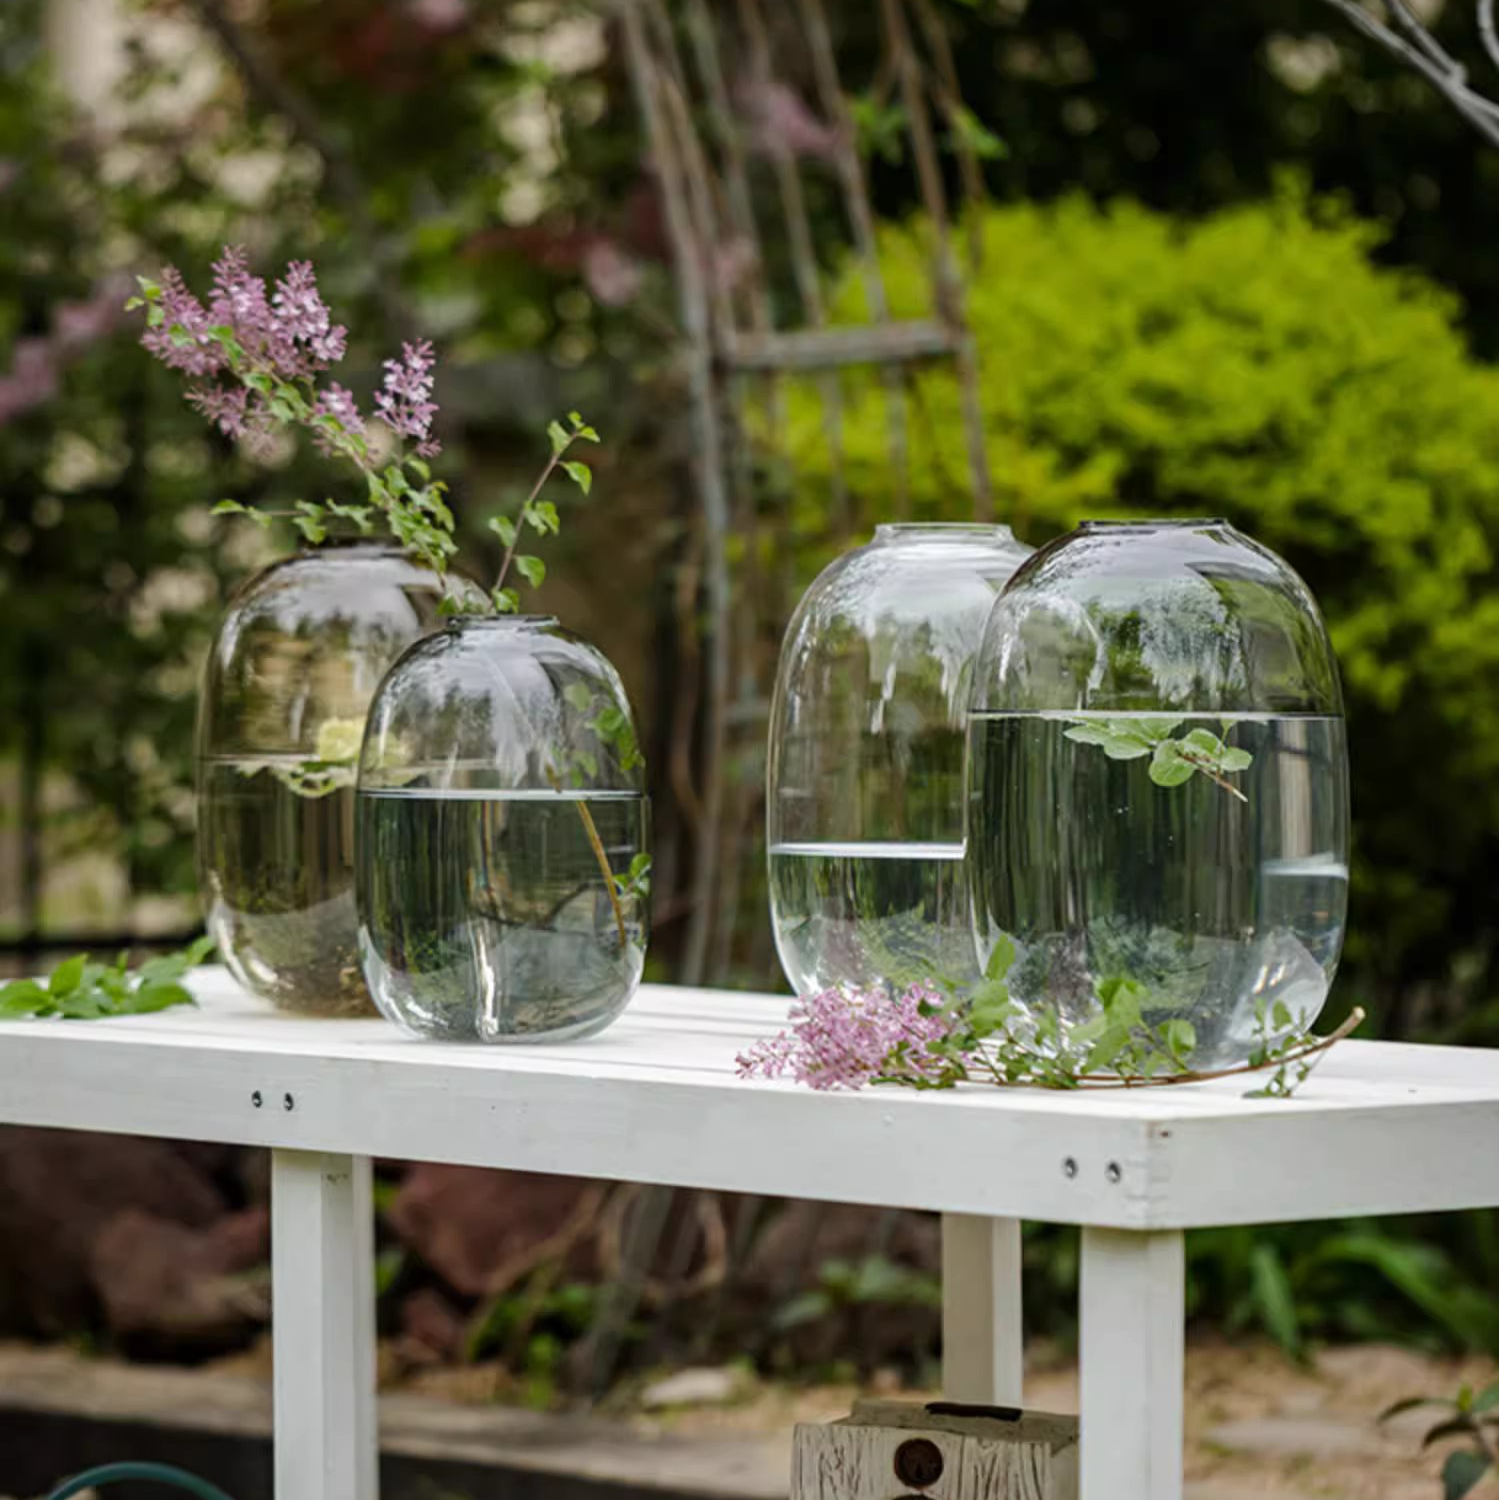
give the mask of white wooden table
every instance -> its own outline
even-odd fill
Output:
[[[1082,1500],[1178,1500],[1182,1485],[1184,1228],[1499,1204],[1499,1052],[1360,1042],[1341,1043],[1293,1101],[1244,1100],[1242,1079],[1167,1089],[1074,1095],[977,1089],[925,1094],[886,1089],[836,1095],[734,1077],[735,1052],[781,1025],[785,998],[646,986],[622,1021],[597,1039],[563,1046],[489,1049],[409,1041],[380,1021],[317,1021],[281,1016],[237,989],[221,970],[197,976],[201,1008],[115,1022],[0,1025],[0,1122],[258,1145],[272,1148],[277,1500],[373,1500],[376,1495],[370,1158],[382,1156],[940,1211],[944,1216],[946,1386],[953,1399],[1021,1403],[1020,1219],[1081,1224]]]

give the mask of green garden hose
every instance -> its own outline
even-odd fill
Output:
[[[72,1477],[51,1493],[47,1500],[66,1500],[90,1488],[128,1480],[150,1481],[186,1492],[202,1500],[232,1500],[226,1493],[211,1483],[181,1469],[172,1466],[145,1462],[122,1462],[97,1467]]]

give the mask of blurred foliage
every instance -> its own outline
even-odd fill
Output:
[[[1101,209],[1080,200],[987,210],[982,217],[984,263],[969,294],[969,314],[982,356],[982,413],[1000,513],[1035,543],[1088,516],[1223,515],[1291,560],[1323,602],[1343,671],[1350,715],[1356,833],[1355,888],[1344,995],[1373,998],[1385,1027],[1452,1020],[1497,988],[1491,917],[1499,898],[1499,716],[1490,687],[1499,671],[1499,610],[1493,550],[1499,541],[1499,374],[1472,359],[1458,329],[1456,300],[1424,279],[1373,265],[1378,229],[1289,185],[1272,200],[1183,222],[1125,202]],[[914,376],[910,466],[916,509],[929,517],[967,518],[958,389],[944,371]],[[889,489],[884,395],[868,377],[849,377],[844,418],[850,489],[877,511]],[[788,429],[800,529],[812,546],[821,532],[826,461],[819,397],[805,387],[791,401]],[[882,263],[896,314],[927,313],[929,257],[920,221],[881,231]],[[850,273],[832,297],[837,318],[864,317],[863,281]],[[1416,995],[1426,995],[1434,1014],[1415,1013]]]
[[[1499,351],[1499,264],[1487,249],[1499,231],[1499,158],[1425,82],[1354,31],[1324,0],[1235,0],[1230,4],[1185,5],[1167,0],[951,0],[944,6],[963,97],[1006,149],[984,161],[985,176],[998,198],[1043,201],[1081,190],[1101,200],[1127,195],[1158,209],[1191,213],[1266,196],[1280,167],[1298,163],[1317,190],[1345,191],[1356,211],[1391,225],[1378,256],[1389,263],[1420,265],[1464,296],[1478,348]],[[1487,73],[1469,3],[1421,7],[1437,38],[1481,77]],[[874,81],[878,75],[876,7],[866,7],[858,24],[843,10],[850,78]],[[898,214],[910,199],[902,171],[876,161],[875,183],[885,212]]]

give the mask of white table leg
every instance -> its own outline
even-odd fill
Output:
[[[276,1149],[272,1175],[275,1500],[378,1500],[374,1333],[373,1222],[369,1158]]]
[[[1082,1233],[1080,1358],[1081,1370],[1081,1500],[1182,1500],[1185,1260],[1183,1235],[1178,1231],[1140,1232],[1085,1228]]]
[[[948,1213],[942,1216],[943,1332],[943,1390],[949,1400],[1016,1407],[1022,1404],[1023,1359],[1021,1221]]]

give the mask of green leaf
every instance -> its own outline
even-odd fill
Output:
[[[1250,1272],[1253,1301],[1265,1329],[1281,1348],[1293,1358],[1299,1357],[1301,1350],[1301,1328],[1291,1281],[1278,1250],[1273,1244],[1262,1241],[1254,1245],[1250,1255]]]
[[[786,1331],[818,1320],[828,1315],[832,1310],[832,1299],[825,1290],[809,1290],[792,1298],[776,1311],[771,1320],[771,1326],[778,1331]]]
[[[51,975],[48,986],[49,993],[55,1000],[64,997],[77,990],[83,978],[87,960],[86,955],[79,954],[71,957],[56,967]]]
[[[1452,1402],[1447,1399],[1423,1397],[1409,1397],[1398,1400],[1380,1412],[1377,1421],[1383,1423],[1408,1411],[1428,1406],[1451,1408]]]
[[[526,519],[539,534],[558,534],[560,530],[560,521],[556,506],[550,501],[539,500],[533,503],[527,512]]]
[[[952,129],[950,143],[954,146],[964,146],[975,156],[983,160],[995,160],[1006,159],[1009,155],[1009,149],[1003,139],[987,128],[973,112],[961,105],[956,105],[951,112]]]
[[[592,472],[588,465],[580,461],[565,461],[560,465],[566,473],[578,486],[585,495],[591,492]]]
[[[518,593],[514,588],[506,587],[493,589],[490,596],[495,609],[500,613],[505,614],[518,612],[520,602]]]
[[[1117,1024],[1109,1024],[1086,1055],[1081,1068],[1081,1072],[1090,1073],[1111,1069],[1129,1043],[1130,1035],[1128,1028]]]
[[[193,994],[183,985],[175,982],[157,982],[142,985],[129,999],[128,1008],[131,1013],[142,1014],[154,1013],[176,1006],[196,1004]]]
[[[515,545],[517,530],[515,522],[506,515],[498,515],[491,518],[487,523],[488,528],[497,534],[502,542],[507,548]]]
[[[1162,1039],[1173,1060],[1184,1066],[1197,1046],[1195,1027],[1186,1019],[1177,1018],[1165,1021],[1160,1028]]]
[[[124,305],[124,311],[130,312],[138,309],[146,305],[146,299],[141,296],[131,296]]]
[[[1182,758],[1176,741],[1167,739],[1157,745],[1149,769],[1149,775],[1152,782],[1160,787],[1174,787],[1189,781],[1196,771],[1196,767]]]
[[[1017,950],[1013,938],[1006,933],[1001,933],[993,944],[984,970],[985,978],[993,981],[1002,980],[1007,976],[1015,961]]]
[[[1226,746],[1219,758],[1217,768],[1224,772],[1238,772],[1248,769],[1254,758],[1251,752],[1238,747]]]
[[[1110,759],[1128,760],[1142,757],[1150,753],[1154,742],[1146,737],[1133,725],[1125,724],[1120,728],[1120,721],[1101,721],[1077,724],[1064,731],[1065,737],[1078,743],[1100,747]]]
[[[33,979],[22,979],[10,982],[0,987],[0,1019],[19,1019],[45,1015],[53,1009],[53,1001],[47,990]]]
[[[593,701],[593,694],[591,688],[585,683],[581,681],[575,681],[567,685],[563,692],[564,700],[580,713],[585,713],[591,708]]]
[[[583,421],[581,416],[577,411],[569,412],[569,419],[573,427],[574,435],[578,438],[596,443],[600,441],[599,436],[595,429]]]
[[[1499,1407],[1499,1382],[1495,1382],[1484,1389],[1473,1399],[1469,1408],[1473,1413],[1478,1414]]]
[[[424,483],[430,481],[431,471],[429,464],[419,457],[412,455],[405,459],[406,465],[422,479]]]
[[[1448,1455],[1442,1470],[1443,1494],[1444,1500],[1461,1500],[1470,1493],[1489,1471],[1490,1463],[1486,1455],[1469,1450],[1458,1450]]]
[[[1423,1450],[1448,1438],[1474,1432],[1477,1428],[1469,1415],[1463,1414],[1439,1422],[1429,1429],[1423,1437],[1421,1446]]]
[[[543,560],[533,555],[517,555],[514,559],[514,564],[517,570],[532,587],[539,587],[545,579],[546,569]]]
[[[1180,740],[1179,744],[1199,751],[1216,762],[1225,748],[1222,741],[1209,730],[1200,727],[1193,729]]]
[[[249,508],[237,501],[230,499],[221,499],[211,509],[211,515],[238,514],[249,513]]]
[[[560,456],[569,446],[571,439],[568,433],[559,422],[553,420],[548,424],[547,433],[550,440],[553,456]]]

